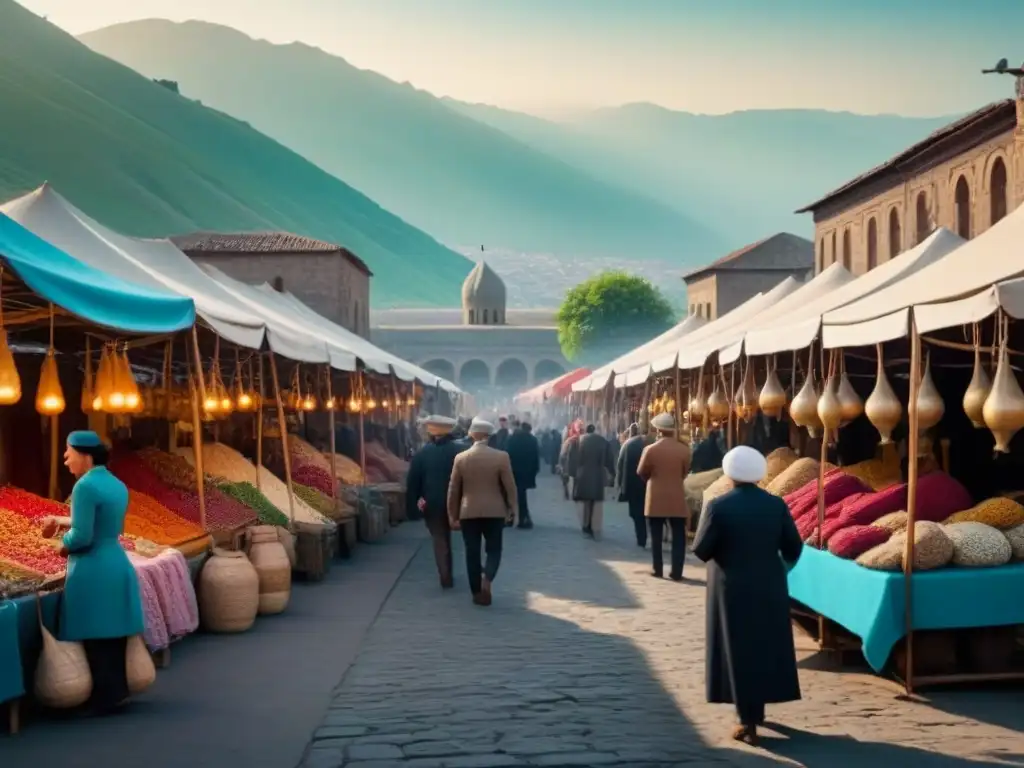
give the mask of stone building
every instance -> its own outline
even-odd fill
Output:
[[[922,241],[940,225],[968,239],[980,234],[1024,201],[1024,79],[1018,79],[1016,99],[993,103],[942,128],[911,147],[798,211],[812,213],[815,226],[815,266],[818,271],[838,261],[856,274],[863,273]]]
[[[734,309],[758,293],[769,290],[790,276],[802,281],[814,270],[814,248],[810,241],[789,233],[780,233],[746,246],[683,276],[687,289],[688,312],[712,320]]]
[[[370,271],[366,264],[354,254],[339,245],[285,232],[263,232],[234,234],[198,233],[171,238],[175,244],[198,263],[210,264],[231,277],[249,284],[267,283],[280,290],[287,290],[316,312],[364,338],[369,338]]]
[[[506,288],[500,277],[484,262],[478,262],[463,284],[461,309],[392,309],[372,312],[371,340],[374,344],[453,382],[471,393],[503,395],[517,392],[561,375],[572,367],[562,354],[557,336],[556,310],[516,310],[506,308]]]

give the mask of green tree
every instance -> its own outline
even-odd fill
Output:
[[[645,278],[618,271],[607,271],[580,283],[568,292],[558,312],[557,318],[559,343],[567,359],[582,364],[604,362],[665,331],[673,324],[675,314],[671,304],[655,286]]]

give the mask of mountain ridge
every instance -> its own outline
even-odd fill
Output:
[[[694,264],[710,259],[723,248],[721,236],[684,212],[635,188],[624,189],[481,122],[452,110],[432,93],[353,66],[342,57],[304,44],[281,45],[253,39],[236,30],[205,22],[159,22],[128,22],[79,36],[89,46],[150,76],[178,81],[183,93],[244,119],[327,170],[353,183],[407,220],[454,245],[468,246],[480,243],[524,251],[631,258],[670,257]]]

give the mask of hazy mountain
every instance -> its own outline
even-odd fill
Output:
[[[11,0],[0,0],[0,199],[10,199],[49,180],[60,194],[104,224],[134,236],[163,236],[197,230],[243,230],[282,229],[341,243],[360,255],[374,271],[373,296],[376,304],[456,304],[460,283],[472,265],[467,260],[385,210],[360,193],[244,123],[185,98],[96,53]]]
[[[611,183],[643,191],[720,232],[733,248],[780,230],[809,235],[813,231],[810,215],[795,216],[793,211],[895,154],[955,118],[909,118],[889,115],[871,116],[811,110],[758,110],[711,116],[674,111],[645,103],[601,110],[555,122],[489,106],[444,100],[450,108],[504,132],[533,147],[581,167]]]
[[[721,250],[723,241],[680,209],[651,199],[636,185],[632,191],[593,177],[586,170],[454,111],[430,94],[355,67],[340,58],[302,44],[278,45],[254,40],[235,30],[207,23],[150,20],[117,25],[81,36],[84,43],[150,77],[177,80],[183,93],[247,121],[368,194],[413,223],[452,245],[497,247],[519,251],[550,252],[567,256],[613,256],[622,259],[671,258],[680,266],[703,263]]]

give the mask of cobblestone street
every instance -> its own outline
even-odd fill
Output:
[[[306,752],[305,768],[549,766],[681,766],[685,765],[938,766],[1024,763],[1024,697],[1018,689],[954,690],[932,696],[927,704],[897,700],[893,689],[858,671],[839,672],[818,658],[807,641],[798,637],[804,701],[769,708],[769,721],[780,724],[764,734],[760,750],[737,746],[729,738],[734,712],[703,702],[704,569],[688,559],[685,583],[651,579],[647,557],[631,540],[631,525],[621,504],[606,504],[604,540],[585,540],[577,530],[573,511],[554,479],[544,476],[531,499],[536,529],[509,532],[492,608],[472,606],[461,565],[461,543],[456,549],[456,590],[440,591],[428,545],[420,547],[368,633],[356,661],[335,690],[332,703]]]

